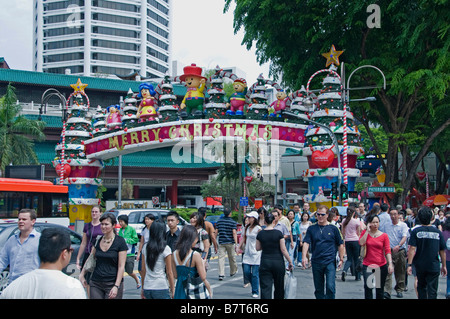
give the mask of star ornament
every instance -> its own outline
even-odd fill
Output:
[[[337,66],[340,64],[339,61],[339,56],[345,51],[336,51],[335,47],[333,44],[329,52],[325,53],[322,53],[322,57],[323,55],[326,59],[327,57],[326,67],[333,63],[334,64]]]
[[[75,93],[79,92],[84,93],[84,89],[89,85],[87,84],[83,84],[80,79],[79,77],[78,80],[76,84],[71,84],[70,86],[74,89],[74,93]]]

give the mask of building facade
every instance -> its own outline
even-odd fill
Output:
[[[33,48],[34,46],[33,69],[39,72],[104,77],[125,76],[136,73],[145,78],[162,78],[167,72],[169,68],[170,30],[170,0],[34,0]]]

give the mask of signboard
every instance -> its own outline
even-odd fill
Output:
[[[248,197],[240,197],[240,206],[248,206]]]
[[[257,198],[255,199],[254,208],[257,209],[258,209],[263,206],[263,200],[261,198]]]
[[[159,198],[158,196],[154,196],[153,195],[152,200],[153,205],[159,205]]]
[[[281,145],[292,147],[303,147],[305,140],[304,133],[306,125],[282,122],[277,122],[238,120],[230,120],[226,119],[220,120],[193,120],[162,123],[137,127],[108,134],[85,141],[85,151],[87,159],[106,159],[115,157],[121,154],[126,154],[149,149],[171,146],[179,142],[190,142],[199,140],[205,142],[209,142],[215,140],[237,138],[251,142],[264,142],[275,141]]]
[[[368,187],[368,192],[376,192],[391,193],[395,193],[395,187]]]
[[[207,197],[206,200],[206,205],[209,206],[222,206],[222,196],[216,196],[214,197]]]

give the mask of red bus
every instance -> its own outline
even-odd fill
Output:
[[[17,222],[18,212],[24,208],[29,208],[37,210],[38,222],[48,222],[61,224],[65,226],[69,226],[68,191],[68,186],[59,185],[55,185],[49,181],[27,179],[7,178],[0,178],[0,222]]]

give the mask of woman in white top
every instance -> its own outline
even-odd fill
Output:
[[[299,224],[300,233],[299,236],[299,246],[298,248],[299,252],[297,258],[298,266],[303,268],[302,263],[302,253],[303,240],[306,234],[308,227],[312,224],[310,220],[310,216],[308,212],[303,212],[301,216],[301,221]],[[310,265],[310,259],[309,250],[306,255],[308,262],[307,264]]]
[[[361,273],[356,270],[356,267],[360,253],[359,239],[361,232],[360,222],[356,211],[352,206],[347,209],[347,215],[342,224],[342,234],[344,238],[347,257],[347,259],[344,265],[342,274],[341,278],[343,282],[345,279],[347,270],[351,267],[352,272],[355,276],[355,280],[361,280]]]
[[[150,229],[150,236],[148,241],[144,246],[142,250],[143,259],[142,268],[143,277],[144,279],[142,287],[141,296],[144,299],[169,299],[173,298],[174,290],[174,277],[172,269],[172,253],[170,247],[166,243],[165,235],[166,227],[163,223],[156,221],[151,224]]]
[[[257,298],[259,295],[259,268],[261,256],[261,251],[256,251],[256,237],[258,233],[262,228],[259,226],[258,215],[257,211],[253,211],[246,215],[248,220],[247,224],[245,228],[244,237],[243,241],[241,243],[240,249],[244,251],[244,256],[242,261],[243,267],[244,276],[247,282],[250,282],[252,287],[252,297]]]

